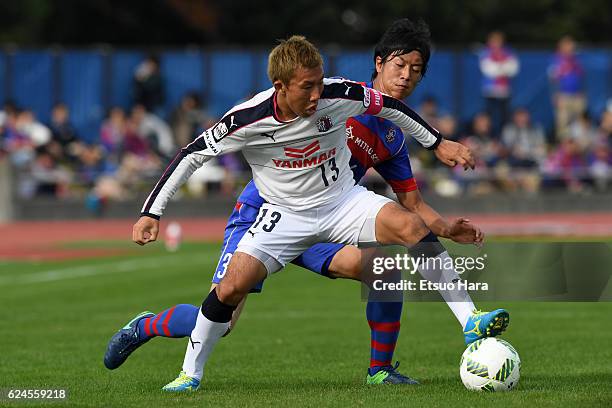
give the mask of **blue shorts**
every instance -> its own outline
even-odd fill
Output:
[[[244,203],[237,203],[236,207],[229,218],[225,229],[224,238],[221,254],[213,277],[212,282],[218,284],[226,274],[229,263],[234,252],[243,236],[255,222],[260,208]],[[328,268],[331,261],[335,254],[345,246],[344,244],[328,243],[317,243],[311,247],[291,262],[294,264],[326,277],[330,277]],[[250,292],[258,293],[262,291],[263,281],[260,281]]]

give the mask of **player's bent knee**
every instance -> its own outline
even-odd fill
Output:
[[[351,279],[360,280],[361,276],[361,262],[357,259],[351,259],[341,264],[336,268],[329,270],[329,276],[334,278]]]
[[[329,265],[328,272],[329,276],[335,278],[339,278],[361,280],[362,262],[362,254],[361,250],[353,246],[345,246],[333,257]]]
[[[217,286],[216,291],[219,300],[225,304],[234,305],[238,305],[243,298],[247,295],[249,290],[244,288],[237,284],[233,281],[226,281],[224,280]]]

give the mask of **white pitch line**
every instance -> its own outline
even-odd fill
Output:
[[[5,286],[21,284],[50,282],[54,281],[84,277],[94,276],[160,267],[175,264],[180,260],[181,264],[190,263],[197,263],[202,261],[204,257],[200,255],[181,256],[177,255],[171,256],[166,255],[150,258],[134,259],[98,264],[63,268],[36,272],[23,275],[17,275],[0,277],[0,286]]]

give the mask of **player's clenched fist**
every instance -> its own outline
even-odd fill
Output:
[[[134,224],[133,229],[133,234],[132,238],[134,242],[140,245],[144,245],[150,242],[155,241],[158,235],[159,229],[159,220],[146,216],[141,216],[139,220]]]

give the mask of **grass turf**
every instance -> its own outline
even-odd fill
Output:
[[[479,304],[484,309],[503,306],[511,311],[511,325],[504,337],[518,349],[523,362],[519,387],[508,394],[469,393],[462,385],[458,373],[459,359],[464,348],[461,330],[444,303],[409,303],[405,306],[400,337],[395,357],[402,362],[400,371],[421,381],[421,387],[365,386],[364,381],[369,355],[369,334],[358,284],[346,281],[331,281],[291,266],[268,281],[262,295],[251,295],[235,333],[219,343],[207,367],[205,380],[199,392],[187,395],[163,394],[159,388],[174,378],[180,369],[186,340],[156,338],[134,353],[123,366],[112,372],[103,368],[102,357],[109,337],[136,313],[146,309],[158,312],[177,303],[199,304],[208,288],[211,275],[217,261],[219,244],[186,244],[177,254],[165,254],[159,244],[144,248],[136,255],[85,261],[30,263],[0,262],[0,288],[2,296],[0,387],[5,394],[8,388],[64,388],[70,393],[66,401],[47,402],[53,406],[162,406],[166,407],[215,406],[343,406],[473,406],[477,404],[508,406],[609,406],[612,401],[612,329],[610,325],[612,303],[566,303],[520,302],[509,304]],[[41,401],[3,401],[0,406],[41,405]]]

